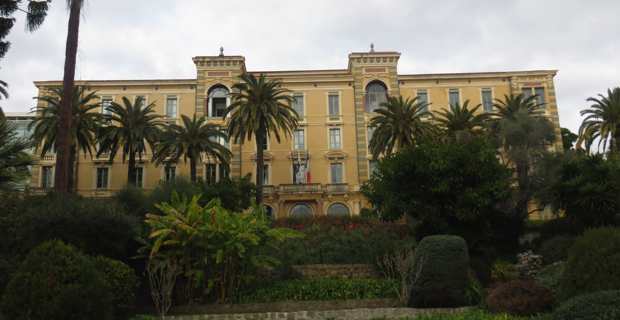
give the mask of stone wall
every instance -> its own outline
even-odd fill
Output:
[[[298,265],[292,266],[294,272],[303,278],[307,279],[320,278],[375,278],[379,276],[378,272],[375,270],[374,266],[366,264],[314,264],[312,265]]]
[[[420,315],[435,313],[456,313],[465,311],[468,308],[446,309],[424,309],[402,308],[361,308],[357,309],[319,311],[274,312],[234,314],[216,314],[188,315],[170,316],[169,319],[174,320],[280,320],[326,320],[330,319],[337,320],[352,320],[389,319],[414,318]]]

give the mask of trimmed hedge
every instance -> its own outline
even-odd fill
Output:
[[[569,251],[569,256],[566,268],[563,274],[561,284],[561,296],[564,299],[587,293],[605,290],[620,290],[620,228],[607,228],[592,229],[585,232],[583,236],[579,237]]]
[[[4,292],[1,305],[3,314],[9,319],[16,320],[61,320],[82,319],[105,320],[114,319],[113,297],[101,273],[97,271],[93,262],[90,258],[71,246],[56,240],[43,243],[30,252],[19,269],[12,277]]]
[[[268,285],[262,286],[250,292],[242,293],[239,299],[239,303],[256,303],[286,301],[334,300],[363,299],[395,298],[398,290],[398,284],[395,280],[377,279],[351,279],[329,278],[324,278],[320,279],[296,280],[281,281]]]
[[[553,294],[551,290],[538,284],[534,281],[530,280],[512,280],[501,284],[491,290],[487,298],[486,302],[489,309],[494,312],[504,312],[515,315],[526,316],[550,311],[553,303]]]
[[[467,305],[467,290],[469,282],[469,256],[466,242],[462,237],[447,235],[426,236],[417,246],[414,257],[414,271],[416,275],[409,303],[410,307],[452,307]]]
[[[543,242],[540,248],[539,253],[543,256],[543,260],[546,265],[554,263],[559,261],[566,260],[568,256],[568,251],[575,241],[574,237],[565,235],[560,235],[552,238]]]
[[[136,298],[136,293],[138,286],[138,279],[133,269],[119,261],[101,256],[99,256],[93,259],[97,270],[102,274],[105,284],[113,294],[112,302],[116,309],[115,319],[129,319],[130,313],[134,306]]]
[[[620,319],[620,291],[600,291],[594,293],[578,296],[564,302],[553,312],[553,320],[615,320]]]
[[[552,264],[545,267],[538,272],[535,278],[540,284],[549,289],[553,292],[555,298],[558,299],[560,296],[560,284],[562,277],[566,264],[566,262],[557,262]]]

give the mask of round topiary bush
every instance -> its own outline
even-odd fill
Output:
[[[113,319],[113,309],[112,298],[100,272],[97,271],[92,260],[73,247],[56,240],[43,243],[33,249],[27,256],[19,268],[12,276],[4,292],[1,305],[3,314],[7,319],[18,320],[50,320],[87,319],[104,320]]]
[[[564,302],[553,312],[553,320],[586,320],[590,319],[597,320],[615,320],[620,319],[620,291],[601,291],[592,293],[575,297]]]
[[[582,236],[577,238],[574,244],[569,251],[569,255],[566,267],[561,280],[561,298],[566,299],[575,296],[587,293],[606,290],[620,290],[620,229],[607,227],[607,228],[592,229],[585,232]]]
[[[415,250],[414,261],[414,279],[409,306],[414,307],[450,307],[467,305],[466,295],[469,282],[469,258],[466,241],[461,237],[448,235],[435,235],[423,238]]]
[[[103,274],[103,280],[113,296],[112,302],[115,307],[115,319],[128,319],[130,315],[130,311],[134,307],[135,299],[135,295],[138,285],[138,279],[135,274],[134,270],[122,262],[102,256],[97,256],[94,260],[97,270]]]
[[[568,256],[568,251],[575,241],[574,237],[563,235],[557,236],[543,242],[540,248],[539,253],[543,256],[543,260],[545,265],[551,264],[559,261],[566,260]]]
[[[491,311],[501,313],[508,313],[514,315],[526,316],[545,312],[551,309],[553,302],[553,294],[551,290],[542,286],[531,280],[513,280],[501,284],[492,289],[487,297],[486,302],[487,306]]]

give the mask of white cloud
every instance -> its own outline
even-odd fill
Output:
[[[614,86],[620,86],[620,22],[617,18],[620,2],[607,0],[585,2],[576,0],[445,1],[380,0],[364,1],[338,0],[289,1],[279,0],[246,1],[162,0],[87,0],[80,38],[77,78],[87,79],[158,78],[192,78],[195,74],[191,56],[217,54],[219,47],[224,45],[226,54],[244,54],[249,70],[346,68],[348,52],[366,50],[372,41],[378,50],[395,50],[403,53],[398,70],[402,73],[420,73],[539,69],[560,69],[556,82],[561,124],[575,130],[580,122],[578,111],[585,106],[585,99]],[[67,15],[63,1],[55,0],[49,18],[40,30],[31,34],[24,32],[22,16],[10,36],[13,46],[6,58],[0,61],[0,79],[9,82],[11,98],[1,103],[8,111],[24,111],[32,106],[31,97],[36,94],[32,81],[62,78]]]

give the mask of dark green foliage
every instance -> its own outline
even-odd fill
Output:
[[[469,280],[469,257],[466,243],[464,239],[457,236],[443,235],[427,236],[420,242],[415,251],[414,262],[414,272],[416,273],[409,303],[410,307],[452,307],[467,305],[466,292]]]
[[[562,277],[566,264],[566,262],[557,262],[552,264],[545,267],[539,271],[535,278],[539,283],[545,287],[550,289],[553,293],[556,298],[560,298],[560,284]]]
[[[104,283],[109,289],[112,294],[112,302],[116,309],[114,320],[128,319],[134,306],[136,296],[135,296],[138,285],[138,279],[133,269],[119,261],[101,256],[98,256],[94,259],[95,267],[103,276]]]
[[[563,144],[563,148],[565,152],[566,151],[573,149],[574,144],[577,140],[578,139],[578,135],[570,131],[569,129],[565,128],[561,128],[561,135]]]
[[[540,233],[540,240],[547,240],[557,236],[567,236],[571,235],[575,236],[581,234],[583,231],[582,226],[575,225],[571,220],[565,217],[561,217],[563,218],[558,218],[549,220],[542,223],[538,229]]]
[[[553,303],[553,294],[551,290],[538,284],[534,281],[530,280],[514,280],[500,284],[489,292],[486,302],[488,308],[494,312],[503,312],[515,315],[532,315],[549,311]]]
[[[18,138],[16,131],[14,130],[14,126],[9,123],[4,116],[0,112],[0,192],[6,190],[13,190],[20,187],[19,183],[24,183],[25,179],[30,176],[29,168],[33,163],[28,151],[31,146],[31,142],[26,139]],[[0,99],[3,97],[0,92]]]
[[[553,320],[615,320],[620,319],[620,291],[601,291],[592,293],[575,297],[563,303],[553,312]]]
[[[28,255],[17,272],[12,276],[2,298],[2,311],[8,319],[17,320],[50,320],[113,319],[113,312],[112,295],[106,285],[102,274],[97,271],[91,259],[81,253],[76,249],[59,241],[51,241],[42,244],[34,249]]]
[[[510,196],[511,188],[510,170],[499,162],[496,148],[483,139],[473,139],[466,143],[449,143],[441,144],[425,142],[412,149],[405,150],[380,162],[377,171],[363,189],[364,193],[379,210],[383,219],[397,219],[406,214],[413,218],[417,239],[434,234],[454,234],[464,237],[471,249],[475,249],[486,243],[495,246],[505,243],[515,245],[522,223],[500,209],[500,205],[506,202]]]
[[[604,290],[620,290],[620,229],[616,228],[600,228],[586,231],[583,236],[576,239],[575,243],[569,251],[569,256],[565,271],[562,278],[561,287],[562,298],[568,298],[582,294]]]
[[[538,253],[543,256],[543,260],[545,264],[550,264],[559,261],[567,259],[568,255],[568,251],[574,242],[574,238],[570,236],[556,236],[552,238],[543,242]]]
[[[273,253],[284,263],[283,267],[298,264],[353,264],[357,263],[374,264],[386,254],[405,247],[412,248],[416,245],[407,225],[402,224],[382,222],[375,219],[368,219],[356,217],[343,218],[317,217],[310,220],[288,219],[279,219],[274,222],[274,226],[292,228],[303,232],[305,237],[301,239],[293,239],[285,242]]]
[[[613,157],[606,159],[599,155],[587,155],[575,152],[570,152],[563,155],[557,155],[546,157],[541,166],[540,180],[541,187],[537,196],[543,205],[550,204],[555,210],[563,210],[569,222],[573,225],[573,229],[580,231],[593,227],[613,225],[615,221],[615,217],[620,211],[620,159]]]
[[[321,279],[293,280],[276,282],[270,285],[263,286],[253,291],[241,294],[240,303],[274,302],[281,301],[335,300],[362,299],[395,298],[398,287],[396,280],[374,279],[353,279],[323,278]]]

